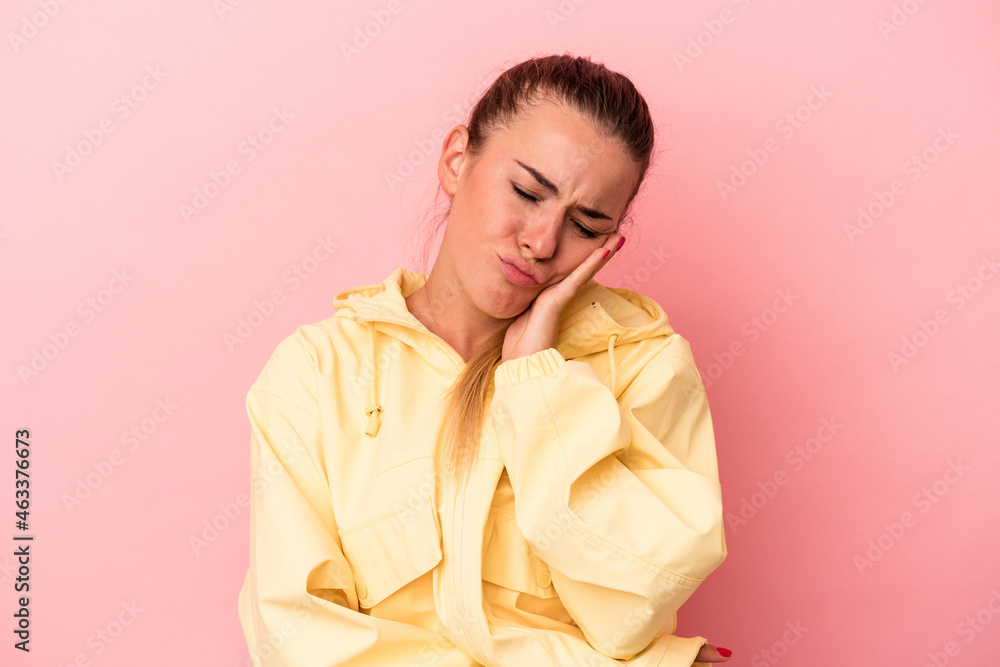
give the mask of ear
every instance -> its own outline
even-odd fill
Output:
[[[449,195],[454,195],[457,190],[457,186],[462,166],[468,157],[467,148],[469,136],[467,127],[461,124],[455,126],[444,139],[438,165],[438,176],[443,190]]]

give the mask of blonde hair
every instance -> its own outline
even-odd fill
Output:
[[[486,416],[484,407],[486,392],[496,367],[500,363],[506,332],[505,328],[482,343],[477,347],[448,393],[446,407],[446,421],[444,426],[443,451],[440,458],[448,472],[453,472],[460,483],[464,482],[473,465]]]

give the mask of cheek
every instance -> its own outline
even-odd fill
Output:
[[[519,210],[516,203],[505,197],[494,188],[482,188],[470,193],[465,203],[465,208],[481,226],[489,225],[491,221],[506,219],[512,216]]]
[[[584,239],[572,231],[567,231],[560,240],[557,259],[555,263],[559,272],[566,275],[570,273],[586,259],[602,243],[601,239]]]
[[[489,210],[496,222],[496,225],[511,228],[523,223],[527,218],[525,208],[517,202],[508,197],[496,196],[487,205]]]

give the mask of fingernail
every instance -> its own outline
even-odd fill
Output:
[[[626,237],[622,236],[619,241],[616,248],[616,251],[620,249],[624,244],[626,239]]]
[[[732,651],[726,648],[716,647],[716,650],[721,656],[729,658],[732,654]]]
[[[611,251],[607,249],[602,257],[602,260],[607,258]]]

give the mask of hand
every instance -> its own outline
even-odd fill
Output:
[[[706,644],[701,647],[696,658],[696,662],[714,663],[725,662],[729,660],[732,652],[727,649],[718,649],[714,646],[710,644]]]
[[[505,336],[501,361],[525,356],[555,346],[558,334],[561,313],[569,302],[586,282],[590,280],[616,253],[619,240],[625,238],[619,234],[611,234],[600,248],[596,249],[572,272],[560,281],[543,289],[531,304],[508,328]],[[605,259],[604,255],[606,250],[611,251]]]

